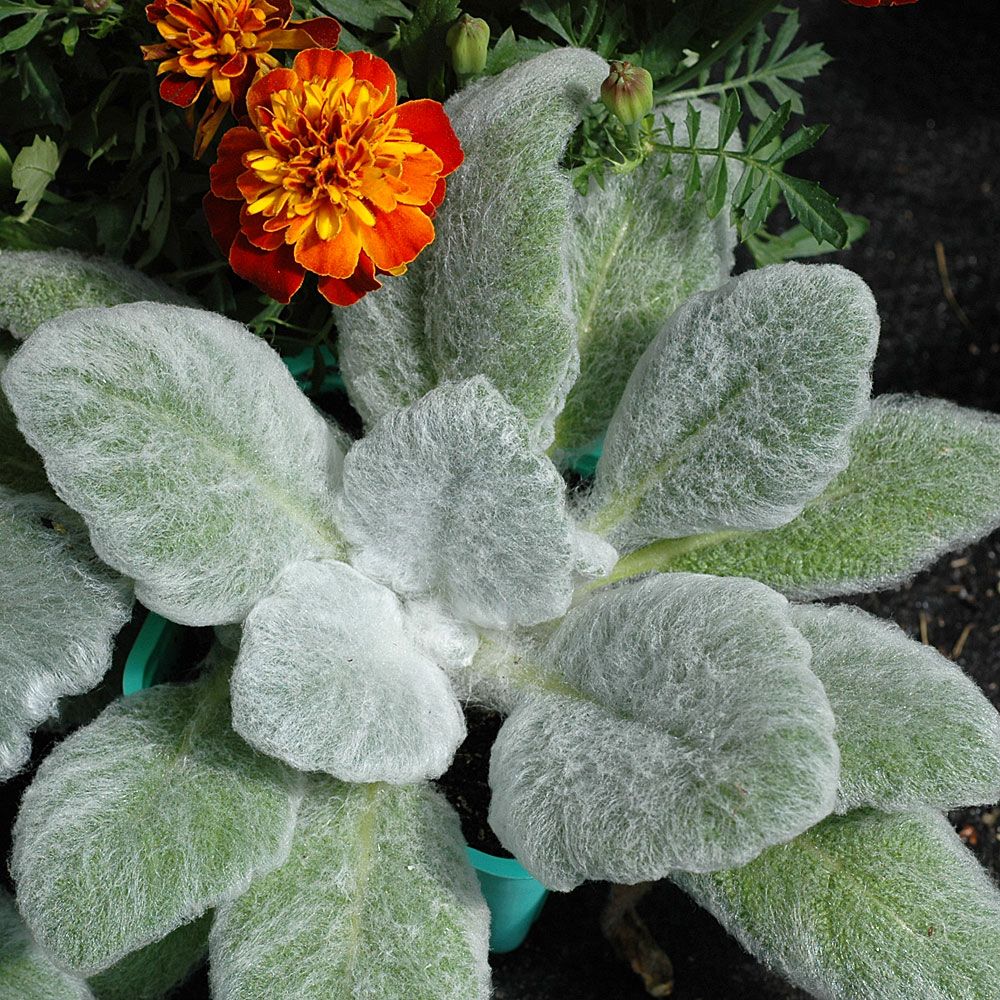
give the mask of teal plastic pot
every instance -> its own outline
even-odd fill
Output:
[[[491,915],[490,951],[501,953],[512,951],[520,945],[542,909],[548,891],[514,859],[497,857],[467,846],[468,857],[476,872]],[[135,694],[169,678],[176,671],[178,654],[184,639],[184,628],[150,611],[137,635],[124,667],[122,686],[124,695]]]
[[[513,951],[521,945],[544,905],[548,890],[524,869],[516,859],[498,857],[467,846],[467,854],[477,874],[482,891],[491,912],[490,952],[501,953]]]

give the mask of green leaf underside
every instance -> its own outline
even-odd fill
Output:
[[[130,616],[132,604],[131,585],[97,561],[80,518],[62,503],[42,495],[19,495],[0,488],[0,584],[4,599],[0,603],[0,781],[16,773],[30,758],[30,731],[57,711],[58,698],[83,693],[96,686],[111,666],[114,637]]]
[[[593,513],[589,526],[626,551],[656,539],[729,529],[772,528],[792,519],[847,463],[849,434],[867,412],[871,363],[879,331],[872,294],[858,277],[840,267],[787,264],[743,274],[723,287],[688,300],[661,331],[637,364],[610,426],[589,503]]]
[[[811,667],[822,682],[834,712],[841,765],[837,812],[845,812],[863,806],[899,811],[928,804],[942,810],[1000,800],[1000,716],[976,685],[958,667],[935,650],[909,638],[895,625],[872,617],[853,607],[798,606],[791,609],[792,621],[813,648]]]
[[[98,555],[136,581],[137,596],[151,609],[186,624],[217,624],[241,620],[281,567],[296,559],[318,556],[340,557],[345,547],[332,515],[332,488],[339,482],[341,443],[298,389],[277,355],[240,325],[213,314],[172,306],[143,303],[79,311],[45,325],[19,350],[4,372],[3,385],[29,442],[43,454],[52,485],[87,520]]]
[[[0,250],[0,264],[5,278],[0,285],[0,328],[9,330],[16,338],[25,339],[43,323],[73,309],[116,305],[129,302],[148,301],[179,305],[194,305],[191,301],[165,284],[107,258],[89,257],[69,250],[41,251]]]
[[[661,165],[654,156],[629,174],[608,176],[602,189],[594,184],[586,197],[576,197],[568,257],[575,302],[581,370],[556,424],[556,445],[565,450],[583,447],[600,437],[604,432],[636,362],[665,321],[683,301],[696,292],[714,288],[723,281],[732,267],[735,233],[724,219],[708,220],[700,198],[685,199],[682,180],[662,177]],[[718,111],[710,105],[702,105],[701,131],[707,136],[718,131]],[[657,113],[674,119],[677,131],[684,139],[683,105],[669,105]]]
[[[463,165],[450,180],[447,198],[436,220],[437,237],[426,253],[429,268],[426,300],[435,307],[427,312],[427,341],[439,380],[456,379],[484,373],[527,418],[541,444],[551,441],[553,422],[577,373],[576,334],[562,253],[569,234],[571,183],[557,164],[585,105],[595,99],[608,65],[595,53],[577,49],[557,49],[470,86],[450,99],[447,109],[467,155]]]
[[[748,860],[768,846],[791,838],[831,812],[839,768],[832,713],[819,681],[808,669],[809,646],[789,622],[784,598],[753,582],[676,574],[661,576],[603,593],[572,610],[543,650],[530,655],[536,664],[515,668],[508,680],[524,693],[495,740],[491,762],[491,826],[530,872],[550,887],[566,891],[588,878],[632,883],[665,876],[671,869],[713,870]]]
[[[67,966],[89,975],[100,972],[243,890],[254,875],[275,868],[287,856],[300,789],[298,776],[276,761],[255,753],[230,729],[226,668],[222,665],[202,681],[188,686],[164,685],[114,703],[95,722],[68,738],[45,760],[24,798],[15,828],[11,868],[21,909],[38,942]]]
[[[207,958],[209,933],[213,916],[212,910],[197,919],[179,927],[165,937],[127,956],[110,968],[87,981],[97,1000],[159,1000],[179,985]]]
[[[468,862],[457,819],[443,798],[426,786],[344,785],[327,778],[313,778],[303,801],[289,861],[279,870],[254,882],[246,894],[220,909],[211,936],[212,983],[215,1000],[259,1000],[280,983],[284,994],[303,1000],[349,997],[353,1000],[486,1000],[490,992],[487,959],[488,913]]]
[[[48,956],[34,944],[16,909],[13,899],[0,889],[0,995],[7,1000],[94,1000],[94,996],[82,979],[56,967]]]
[[[941,815],[929,810],[894,814],[863,811],[828,819],[788,845],[773,848],[743,868],[711,875],[676,875],[675,880],[757,956],[802,988],[825,1000],[981,1000],[996,997],[1000,973],[1000,898],[995,887]]]
[[[652,571],[686,571],[752,577],[796,598],[815,598],[886,588],[902,582],[941,555],[991,532],[1000,522],[1000,420],[994,416],[937,401],[890,396],[874,399],[870,415],[853,435],[851,464],[793,522],[768,532],[726,532],[660,541],[633,552],[620,561],[606,582]]]
[[[325,771],[346,781],[405,783],[438,776],[445,771],[465,734],[464,715],[444,672],[417,649],[404,627],[402,605],[394,593],[341,562],[297,563],[283,573],[271,594],[260,600],[246,620],[232,687],[234,728],[252,745],[304,771]]]

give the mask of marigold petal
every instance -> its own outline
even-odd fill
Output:
[[[339,278],[349,277],[356,270],[362,246],[361,227],[348,217],[344,215],[337,233],[332,238],[324,240],[318,235],[315,226],[309,228],[295,245],[295,258],[297,262],[311,272],[321,275]]]
[[[171,17],[192,29],[199,32],[203,31],[210,26],[191,9],[181,3],[173,2],[167,2],[164,7],[166,15]]]
[[[299,80],[294,70],[285,68],[277,68],[267,73],[255,81],[248,90],[246,96],[246,104],[248,113],[255,124],[259,124],[258,110],[262,106],[270,110],[270,99],[272,95],[280,91],[294,89],[298,86]]]
[[[310,48],[297,53],[293,63],[293,71],[302,81],[317,79],[325,81],[347,79],[352,73],[352,62],[346,53],[325,48]]]
[[[209,103],[195,130],[194,157],[198,160],[205,153],[218,130],[229,109],[227,104],[220,103],[213,99]]]
[[[218,197],[231,200],[242,200],[243,196],[237,181],[246,168],[242,159],[246,153],[262,148],[263,143],[256,131],[246,127],[238,126],[228,130],[220,142],[217,153],[217,159],[210,169],[211,191]]]
[[[363,248],[379,269],[387,271],[412,262],[434,238],[434,226],[426,214],[418,208],[402,205],[392,212],[378,215],[374,226],[363,230],[361,235]]]
[[[154,24],[166,16],[166,0],[154,0],[145,7],[145,12],[147,19],[150,23]]]
[[[421,143],[434,151],[442,161],[442,175],[450,174],[462,163],[464,156],[461,146],[443,106],[439,102],[427,99],[406,102],[397,108],[397,127],[408,130],[415,141]]]
[[[292,16],[293,10],[293,5],[292,0],[268,0],[269,4],[274,11],[265,23],[269,26],[274,22],[283,26],[287,24]]]
[[[234,241],[240,230],[240,206],[230,201],[223,200],[210,192],[203,197],[203,208],[211,234],[222,251],[227,257]]]
[[[241,50],[235,53],[218,71],[225,77],[238,77],[244,73],[248,64],[248,59],[245,51]]]
[[[180,74],[170,73],[161,80],[159,92],[162,99],[179,107],[190,107],[200,95],[205,84],[205,80],[193,78]]]
[[[270,297],[281,303],[288,303],[301,286],[305,276],[304,269],[296,263],[291,248],[285,245],[274,251],[263,250],[254,246],[241,232],[235,239],[229,252],[229,262],[234,272],[253,284]]]
[[[239,214],[240,230],[250,243],[263,250],[274,251],[285,244],[284,233],[280,231],[268,230],[264,224],[267,220],[259,215],[251,215],[244,205]]]
[[[400,179],[406,186],[407,190],[396,194],[396,198],[400,204],[420,206],[431,200],[435,193],[442,169],[442,162],[433,150],[426,148],[420,153],[403,158]]]
[[[369,257],[362,252],[359,257],[358,266],[353,274],[346,278],[321,277],[318,283],[318,290],[329,303],[338,306],[349,306],[360,300],[364,295],[381,287],[381,282],[376,278],[374,265]]]
[[[386,61],[367,52],[359,51],[348,54],[353,65],[353,74],[356,79],[369,82],[379,91],[385,95],[384,99],[373,111],[373,116],[378,116],[396,105],[397,97],[397,87],[395,73]]]
[[[278,49],[290,49],[297,50],[310,47],[333,48],[337,45],[342,27],[334,18],[320,17],[306,20],[288,22],[288,29],[276,30],[265,34],[262,39]]]

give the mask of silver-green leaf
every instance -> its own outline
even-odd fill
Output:
[[[94,995],[82,978],[58,968],[51,959],[32,939],[16,910],[13,899],[0,889],[0,996],[8,1000],[95,1000]]]
[[[837,811],[845,812],[865,805],[888,810],[903,810],[924,804],[943,809],[1000,801],[1000,716],[978,687],[953,663],[932,648],[910,639],[894,624],[876,619],[853,607],[793,606],[792,621],[813,647],[812,669],[823,683],[836,719],[836,738],[842,755]]]
[[[656,570],[678,570],[755,577],[793,597],[807,599],[881,589],[898,585],[945,553],[984,536],[1000,525],[1000,418],[941,401],[891,396],[874,399],[870,415],[853,434],[851,463],[795,520],[771,532],[728,532],[663,541],[629,554],[614,570],[616,578]]]
[[[30,730],[54,714],[60,697],[83,693],[95,687],[110,668],[116,634],[130,617],[132,605],[131,584],[103,565],[95,556],[80,518],[66,506],[44,495],[16,495],[0,487],[0,781],[17,772],[30,758]]]
[[[554,420],[578,371],[576,330],[563,251],[569,236],[572,186],[559,161],[585,106],[597,98],[601,81],[607,74],[607,63],[593,52],[561,47],[465,88],[447,102],[447,110],[465,151],[465,162],[449,181],[448,196],[436,220],[437,238],[427,252],[427,343],[439,380],[460,379],[484,373],[527,418],[535,441],[543,446],[551,440]]]
[[[287,858],[301,789],[298,776],[280,763],[253,751],[233,732],[229,724],[228,671],[221,666],[197,684],[159,686],[114,703],[90,725],[69,737],[45,760],[24,796],[15,828],[11,866],[21,911],[39,943],[63,964],[86,975],[96,974],[244,890],[255,875],[274,869]]]
[[[773,848],[745,867],[709,875],[678,875],[674,878],[753,953],[795,983],[822,1000],[983,1000],[996,997],[1000,976],[1000,893],[941,815],[929,810],[889,815],[866,810],[828,819],[788,845]]]
[[[715,288],[729,275],[734,259],[735,231],[723,214],[709,220],[702,197],[685,198],[683,178],[662,176],[663,161],[654,156],[630,173],[610,175],[574,201],[573,226],[567,252],[579,337],[580,373],[556,422],[556,445],[563,450],[581,449],[601,440],[627,382],[642,353],[677,307],[694,293]],[[699,135],[702,144],[716,144],[720,116],[715,105],[697,101],[701,113]],[[657,121],[673,121],[677,145],[688,143],[683,101],[657,109]],[[730,145],[739,148],[739,138],[733,135]]]
[[[752,581],[669,574],[603,592],[571,611],[536,659],[510,677],[529,691],[505,722],[494,745],[490,770],[492,797],[489,821],[504,843],[538,879],[552,888],[568,890],[588,878],[632,883],[666,876],[671,869],[714,870],[749,860],[770,845],[789,840],[828,814],[834,806],[838,769],[833,716],[819,680],[809,671],[810,646],[791,624],[783,597]]]
[[[620,548],[634,549],[651,541],[726,530],[772,529],[794,518],[848,463],[850,433],[868,412],[870,368],[878,336],[878,318],[873,297],[862,279],[838,266],[785,264],[743,274],[718,290],[694,296],[674,314],[639,361],[615,413],[597,469],[592,502],[592,526]]]
[[[489,915],[467,858],[457,818],[442,797],[428,786],[344,785],[327,778],[314,778],[303,801],[290,857],[282,869],[255,881],[243,896],[220,908],[211,936],[211,969],[214,1000],[332,1000],[486,1000],[490,993],[487,957]]]
[[[60,249],[52,251],[0,250],[0,268],[4,274],[0,286],[0,329],[6,329],[18,339],[25,339],[43,323],[74,309],[144,301],[190,306],[194,302],[164,283],[107,258],[88,257],[71,250]]]
[[[304,771],[325,771],[346,781],[406,783],[439,776],[445,771],[465,734],[464,714],[444,672],[419,650],[405,629],[402,605],[393,592],[341,562],[297,563],[284,572],[272,593],[257,604],[245,622],[239,656],[232,678],[233,725],[250,744]]]
[[[136,580],[136,594],[148,607],[178,622],[201,625],[240,621],[285,565],[304,558],[341,556],[345,549],[331,513],[343,455],[340,439],[298,389],[277,355],[238,323],[207,312],[150,302],[74,312],[44,325],[22,346],[3,373],[3,385],[28,442],[43,455],[50,480],[63,499],[83,515],[100,558]]]

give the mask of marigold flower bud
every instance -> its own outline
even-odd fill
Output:
[[[625,124],[630,126],[637,123],[653,109],[653,80],[648,71],[627,61],[611,61],[609,75],[601,86],[601,98],[606,107]]]
[[[486,65],[490,35],[490,28],[485,20],[465,14],[450,28],[446,36],[446,42],[451,52],[453,69],[460,76],[468,76],[482,72]]]
[[[110,0],[83,0],[83,6],[90,14],[99,14],[104,12],[110,5]]]

